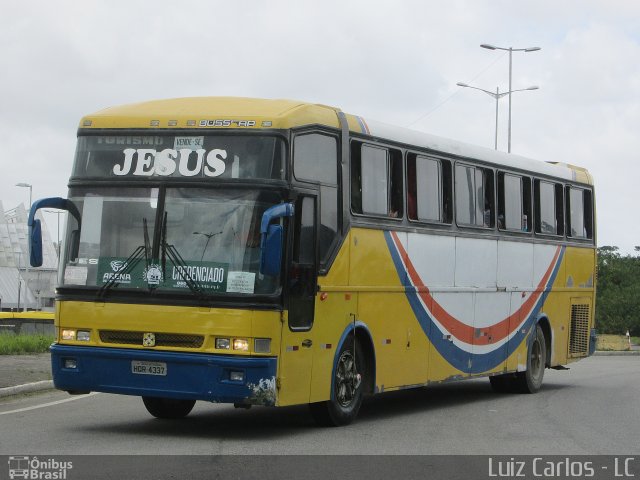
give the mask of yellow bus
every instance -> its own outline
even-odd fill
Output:
[[[328,106],[295,101],[213,97],[161,100],[109,108],[82,118],[68,196],[35,201],[29,217],[32,265],[41,263],[40,225],[34,213],[44,207],[68,210],[55,314],[57,338],[51,349],[55,387],[72,393],[101,392],[141,396],[148,411],[159,419],[185,417],[197,400],[232,403],[238,407],[309,404],[314,418],[321,424],[342,425],[353,421],[366,395],[486,375],[496,391],[535,392],[541,387],[545,368],[559,368],[592,352],[596,254],[593,182],[587,170],[571,165],[536,161],[363,119]]]

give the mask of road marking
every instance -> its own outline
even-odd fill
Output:
[[[65,399],[38,405],[36,405],[29,407],[2,412],[0,412],[0,415],[4,415],[23,412],[47,407],[77,400],[83,399],[97,394],[100,392],[92,392],[88,394]]]

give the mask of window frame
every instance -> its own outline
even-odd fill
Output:
[[[403,153],[400,148],[384,145],[375,144],[362,139],[353,139],[350,143],[350,211],[352,215],[360,217],[383,219],[399,223],[403,221],[405,214],[404,208],[405,202],[405,179]],[[384,151],[386,155],[386,194],[387,214],[364,212],[362,204],[362,179],[363,151],[365,147]],[[354,202],[354,186],[359,186],[360,192],[359,204],[360,210],[353,208],[357,206]],[[398,208],[396,217],[391,215],[394,206]],[[354,161],[354,152],[357,148],[357,162]],[[356,173],[359,174],[359,185],[355,179]],[[394,182],[400,182],[400,186],[394,185]]]
[[[337,202],[336,214],[337,218],[337,231],[324,256],[320,256],[320,247],[317,243],[318,255],[317,269],[319,275],[326,275],[338,253],[339,247],[344,239],[344,226],[350,221],[345,217],[343,196],[344,188],[344,177],[342,169],[343,157],[342,132],[321,126],[314,125],[292,130],[290,138],[290,164],[292,187],[297,185],[307,189],[312,185],[316,191],[317,198],[316,203],[318,212],[317,221],[317,230],[321,229],[323,206],[323,190],[330,188],[336,188]],[[336,180],[335,184],[297,177],[295,173],[295,142],[297,137],[312,134],[320,135],[333,138],[336,142],[337,149],[336,166]]]
[[[594,220],[593,193],[592,189],[571,184],[567,184],[564,191],[565,219],[566,238],[573,241],[593,243],[595,239],[594,230]],[[582,191],[582,216],[583,226],[586,236],[575,236],[571,235],[572,226],[571,219],[571,190]],[[589,201],[587,201],[587,195]]]
[[[453,224],[452,201],[453,197],[452,178],[453,163],[451,160],[419,152],[409,150],[405,152],[405,181],[406,203],[405,208],[407,220],[411,223],[418,224],[424,224],[444,226],[449,226]],[[438,166],[439,204],[440,220],[432,219],[420,218],[418,204],[418,186],[420,185],[417,174],[417,166],[419,157],[431,161],[436,162]],[[412,216],[410,205],[410,198],[415,195],[415,217]],[[414,162],[414,178],[410,178],[410,162]]]
[[[534,232],[532,224],[536,221],[532,209],[532,178],[528,175],[505,170],[497,170],[497,219],[496,226],[500,232],[522,235],[530,235]],[[506,198],[505,177],[512,177],[518,179],[520,183],[520,215],[521,219],[520,223],[521,227],[519,229],[506,227],[506,211],[507,203]],[[501,213],[504,217],[505,225],[501,227],[499,220]],[[523,230],[524,218],[526,217],[526,224]]]
[[[466,162],[454,162],[452,175],[453,179],[453,197],[455,225],[461,228],[468,228],[477,229],[485,231],[494,231],[496,228],[496,206],[495,169],[482,165]],[[456,185],[458,167],[469,168],[473,169],[474,173],[474,182],[477,177],[477,172],[480,171],[483,176],[483,196],[486,201],[487,198],[487,187],[490,187],[489,225],[480,225],[476,223],[464,223],[460,222],[458,212],[458,189]],[[490,174],[490,181],[487,181],[485,174]],[[476,203],[476,216],[478,211]],[[483,216],[485,211],[483,208]]]
[[[566,228],[566,218],[565,213],[566,207],[564,199],[565,195],[565,185],[553,179],[541,178],[534,178],[534,186],[533,190],[534,204],[534,235],[559,239],[565,238]],[[554,208],[556,227],[555,233],[542,232],[539,228],[542,220],[541,215],[541,206],[540,199],[542,198],[540,192],[540,183],[550,184],[554,190]]]

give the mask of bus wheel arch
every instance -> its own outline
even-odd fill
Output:
[[[546,345],[546,352],[545,367],[549,369],[552,365],[551,363],[552,359],[552,342],[553,336],[551,327],[550,322],[547,316],[543,314],[538,320],[538,324],[541,328],[544,336],[544,340]]]
[[[375,381],[375,355],[370,333],[363,324],[345,330],[337,347],[331,379],[331,395],[329,400],[310,404],[310,411],[317,424],[324,426],[340,426],[349,424],[356,418],[364,396],[373,392]]]
[[[366,374],[364,380],[364,393],[369,395],[374,394],[376,382],[376,366],[374,345],[371,334],[364,324],[356,327],[355,332],[356,340],[359,344],[362,350],[363,356],[363,360],[366,366],[365,370]]]

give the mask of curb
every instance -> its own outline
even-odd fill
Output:
[[[2,388],[0,388],[0,398],[10,396],[16,395],[24,393],[28,393],[45,390],[54,389],[52,380],[45,380],[47,381],[42,381],[20,385]]]
[[[597,351],[593,354],[596,356],[640,356],[640,350],[629,350],[625,351]]]

